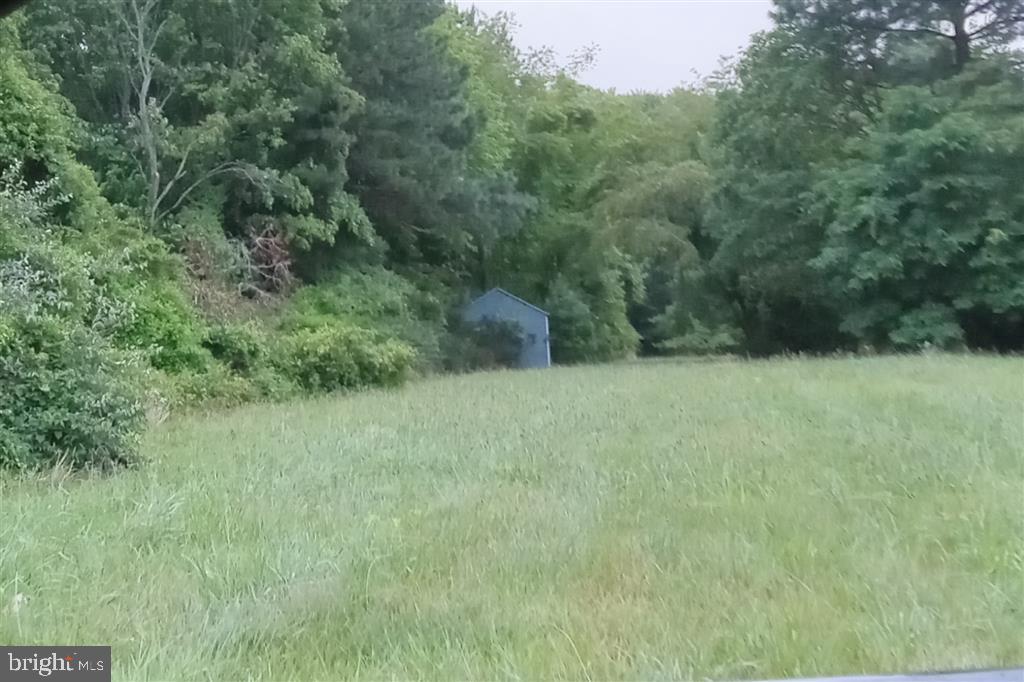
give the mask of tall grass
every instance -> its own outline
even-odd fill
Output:
[[[110,477],[0,478],[0,642],[113,644],[115,676],[122,679],[586,679],[745,678],[999,666],[1024,664],[1024,363],[1020,359],[938,357],[641,364],[478,375],[432,380],[401,390],[176,419],[150,433],[145,467]]]

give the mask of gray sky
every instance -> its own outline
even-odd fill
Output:
[[[514,13],[520,25],[517,41],[521,48],[550,46],[563,55],[591,43],[599,45],[597,64],[580,79],[600,88],[614,88],[622,92],[634,90],[666,91],[681,83],[695,80],[693,71],[706,76],[717,67],[720,56],[735,54],[748,44],[751,34],[769,27],[770,0],[455,0],[460,7],[476,6],[483,12],[508,11]]]

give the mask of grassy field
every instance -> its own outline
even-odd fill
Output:
[[[1024,658],[1024,360],[932,356],[911,358],[638,364],[440,378],[403,389],[174,420],[152,431],[145,443],[147,466],[109,478],[0,479],[0,642],[113,644],[115,676],[122,679],[586,679],[746,678],[1019,665]]]

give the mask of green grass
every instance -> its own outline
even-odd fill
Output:
[[[124,679],[588,679],[745,678],[1020,665],[1024,654],[1024,361],[1012,358],[929,356],[913,358],[640,364],[477,375],[426,381],[404,389],[179,419],[155,429],[146,439],[147,466],[111,478],[0,478],[0,642],[113,644],[115,676]]]

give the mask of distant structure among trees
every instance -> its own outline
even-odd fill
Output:
[[[546,368],[551,366],[549,330],[549,316],[546,311],[500,288],[494,288],[471,302],[466,308],[463,315],[464,320],[469,323],[492,322],[515,323],[521,330],[521,344],[518,367],[523,368]]]

